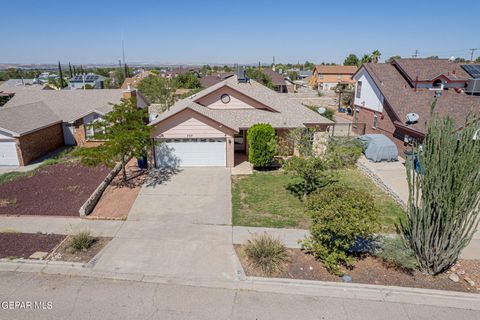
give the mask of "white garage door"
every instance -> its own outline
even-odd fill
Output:
[[[3,165],[11,165],[15,166],[19,165],[19,163],[16,148],[15,141],[5,141],[0,140],[0,166]]]
[[[173,167],[177,166],[186,167],[215,166],[226,167],[226,142],[225,138],[219,138],[215,139],[209,138],[203,139],[166,139],[160,144],[156,146],[156,157],[157,167]]]

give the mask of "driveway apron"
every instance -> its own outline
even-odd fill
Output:
[[[152,276],[190,280],[236,280],[239,263],[232,246],[230,170],[223,168],[185,168],[161,182],[153,180],[143,186],[125,222],[115,237],[103,252],[94,268],[95,271],[103,271],[140,274]]]

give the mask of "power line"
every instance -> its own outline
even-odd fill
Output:
[[[417,48],[412,56],[413,58],[417,58],[418,56],[419,51]]]

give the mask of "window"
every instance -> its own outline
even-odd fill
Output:
[[[354,127],[357,127],[358,126],[359,114],[359,109],[356,108],[354,111]]]
[[[324,79],[324,75],[323,74],[319,74],[318,77],[318,79],[323,80]]]
[[[356,98],[360,98],[361,97],[362,81],[358,81],[357,83],[357,87]]]
[[[377,113],[374,113],[373,124],[373,129],[377,129],[378,125],[378,117]]]
[[[340,82],[342,79],[342,75],[338,75],[337,78]]]

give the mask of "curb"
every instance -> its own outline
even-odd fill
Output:
[[[474,310],[480,310],[480,294],[440,290],[377,285],[350,283],[338,283],[322,281],[300,280],[288,279],[253,277],[247,277],[245,281],[240,281],[240,288],[258,291],[277,293],[306,295],[350,299],[358,299],[397,303],[401,303],[436,306],[454,308]]]
[[[28,272],[107,279],[179,285],[255,291],[282,294],[337,298],[338,299],[346,299],[367,300],[383,302],[406,304],[435,306],[480,311],[480,294],[426,289],[376,285],[319,281],[254,277],[243,277],[238,274],[236,279],[184,279],[142,274],[130,274],[99,271],[92,270],[92,265],[86,264],[54,261],[46,262],[34,260],[17,262],[0,258],[0,272]]]

